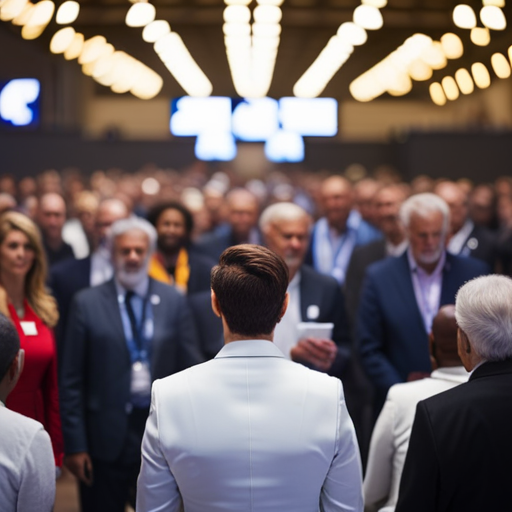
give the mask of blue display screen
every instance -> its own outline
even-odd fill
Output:
[[[5,126],[18,127],[37,126],[39,123],[39,109],[41,88],[39,80],[32,78],[21,78],[10,80],[6,82],[0,82],[0,123]]]

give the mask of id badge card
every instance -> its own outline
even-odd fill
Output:
[[[36,323],[33,321],[20,321],[20,325],[22,329],[25,336],[37,336],[38,334]]]
[[[151,390],[151,379],[149,367],[149,363],[147,362],[137,361],[132,364],[131,379],[131,395],[134,396],[145,397],[149,395]]]

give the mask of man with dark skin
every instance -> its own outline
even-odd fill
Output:
[[[191,236],[193,229],[193,218],[191,213],[181,204],[177,202],[168,202],[156,205],[148,214],[148,220],[155,226],[158,235],[157,250],[150,261],[149,275],[155,279],[169,284],[173,284],[182,292],[190,294],[210,290],[210,269],[215,265],[215,261],[198,253],[194,248],[191,241]]]

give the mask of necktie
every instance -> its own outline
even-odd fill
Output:
[[[142,346],[142,342],[140,334],[140,331],[137,326],[137,322],[134,310],[131,301],[132,297],[136,294],[130,290],[126,294],[125,299],[125,303],[126,309],[130,322],[132,333],[133,338],[139,350],[140,350]]]

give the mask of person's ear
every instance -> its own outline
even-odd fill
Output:
[[[289,303],[289,293],[287,292],[284,299],[280,314],[279,318],[277,323],[279,323],[285,314]]]
[[[211,289],[211,303],[214,314],[220,318],[222,317],[222,315],[219,303],[215,293],[213,289]]]

